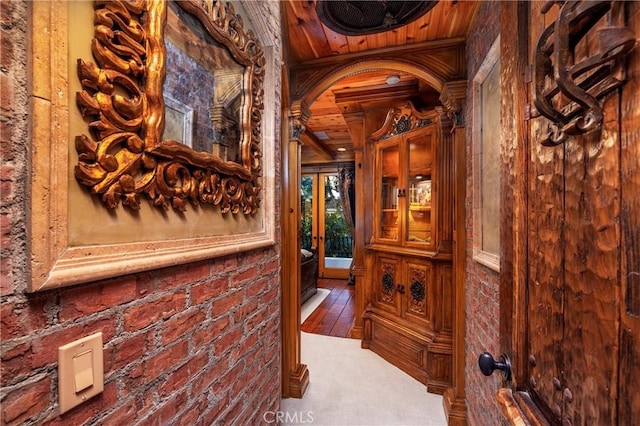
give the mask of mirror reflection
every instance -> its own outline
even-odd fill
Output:
[[[166,64],[166,76],[163,88],[166,112],[165,119],[165,128],[162,140],[172,139],[190,146],[196,151],[211,153],[226,161],[230,161],[242,164],[241,152],[243,107],[243,96],[245,67],[234,59],[229,50],[213,38],[199,20],[180,7],[179,2],[168,2],[167,22],[165,29]]]

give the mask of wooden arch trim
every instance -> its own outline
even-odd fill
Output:
[[[425,81],[439,92],[442,92],[447,78],[438,72],[427,68],[414,62],[396,59],[371,59],[345,65],[341,65],[336,67],[328,73],[324,72],[312,73],[309,79],[305,79],[304,86],[294,87],[293,93],[298,93],[297,98],[292,101],[292,110],[300,111],[301,117],[305,122],[308,117],[308,111],[310,106],[321,94],[343,78],[371,71],[380,70],[387,70],[391,72],[404,72],[415,76],[420,79]],[[291,80],[292,87],[296,82]]]

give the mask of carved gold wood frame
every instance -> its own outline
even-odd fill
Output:
[[[279,85],[279,55],[278,40],[270,34],[267,19],[258,8],[245,8],[263,43],[265,55],[264,79],[265,83],[264,102],[267,113],[262,115],[260,127],[268,143],[262,145],[262,199],[256,214],[214,215],[204,209],[189,209],[171,214],[161,209],[141,209],[135,215],[116,213],[103,207],[97,197],[87,197],[74,176],[75,156],[73,137],[81,133],[84,122],[73,124],[79,114],[72,98],[78,89],[71,89],[77,79],[73,67],[74,59],[68,53],[72,38],[69,17],[71,6],[76,20],[76,4],[63,0],[53,0],[45,2],[29,2],[28,95],[30,154],[30,182],[28,225],[28,249],[31,254],[27,287],[28,291],[39,291],[200,260],[273,245],[275,241],[275,223],[277,212],[275,205],[276,176],[275,149],[279,102],[276,95]],[[114,225],[132,237],[134,241],[77,243],[76,236],[87,231],[86,224],[77,225],[77,197],[86,201],[80,208],[80,215],[88,216],[87,223],[105,237],[112,236],[102,228]],[[209,229],[210,223],[226,220],[221,226],[225,227],[227,223],[257,223],[254,229],[244,232],[236,230],[227,234],[208,232],[188,233],[184,221],[207,217],[204,228]],[[163,236],[154,240],[142,234],[137,224],[141,221],[159,229],[169,226],[179,230],[178,236]],[[81,37],[91,40],[91,31],[88,27]],[[112,223],[99,222],[105,218]],[[80,131],[71,130],[75,125]],[[191,167],[187,162],[183,168]]]
[[[113,209],[120,203],[134,209],[140,209],[140,194],[144,194],[157,206],[185,210],[188,202],[193,204],[206,203],[219,206],[222,212],[255,214],[260,203],[261,145],[261,126],[263,106],[263,85],[265,58],[261,46],[251,31],[245,32],[242,20],[231,4],[213,0],[180,0],[177,5],[199,19],[212,37],[228,48],[235,60],[245,67],[240,132],[241,164],[223,160],[212,153],[200,152],[176,141],[160,139],[164,128],[164,102],[162,89],[166,72],[165,62],[164,29],[167,18],[167,3],[162,0],[146,0],[126,1],[95,1],[94,23],[95,33],[92,42],[92,51],[96,64],[78,59],[78,73],[84,90],[77,94],[76,101],[84,117],[90,119],[89,128],[96,141],[84,135],[76,137],[76,147],[79,157],[75,172],[76,179],[101,197],[106,206]]]

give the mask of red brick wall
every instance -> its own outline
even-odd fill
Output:
[[[494,396],[499,386],[499,380],[497,373],[490,377],[482,375],[478,367],[478,355],[486,350],[497,356],[501,353],[499,338],[499,274],[473,260],[473,173],[472,164],[473,152],[471,99],[472,81],[493,42],[500,32],[499,1],[484,1],[481,6],[474,25],[469,34],[466,49],[466,55],[468,75],[467,112],[467,152],[466,233],[467,237],[466,292],[466,355],[465,390],[467,401],[468,419],[470,425],[496,425],[504,422]]]
[[[28,2],[3,1],[1,8],[2,52],[0,68],[2,166],[0,170],[1,209],[0,214],[1,261],[0,268],[0,317],[1,325],[0,405],[1,424],[115,424],[170,424],[174,425],[251,424],[259,422],[265,411],[278,409],[280,397],[280,269],[279,244],[270,248],[61,289],[31,294],[26,293],[29,257],[27,231],[29,151],[26,78],[27,42],[25,35]],[[60,416],[57,404],[57,347],[98,331],[103,332],[105,385],[103,393]],[[275,181],[279,182],[279,161]],[[276,225],[280,214],[276,209]]]

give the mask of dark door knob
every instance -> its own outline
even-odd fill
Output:
[[[511,380],[512,373],[511,372],[511,365],[510,358],[504,352],[499,358],[497,362],[489,352],[483,352],[479,357],[478,363],[481,371],[485,376],[490,376],[494,370],[501,370],[503,375],[504,379],[508,381]]]

